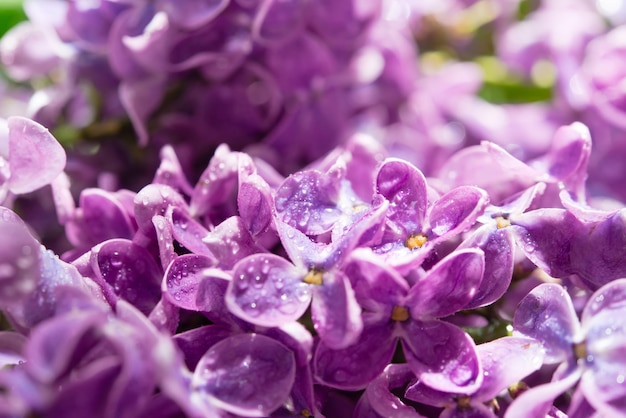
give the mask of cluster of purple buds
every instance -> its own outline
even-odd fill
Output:
[[[626,189],[622,185],[626,170],[626,2],[603,0],[452,0],[437,2],[403,0],[25,0],[24,7],[30,20],[12,28],[0,41],[0,59],[9,79],[0,79],[0,417],[205,418],[263,417],[370,418],[626,417]],[[486,99],[494,65],[531,90],[549,84],[550,95],[542,100],[505,103]],[[487,31],[491,50],[478,42]]]

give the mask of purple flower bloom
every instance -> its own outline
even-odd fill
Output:
[[[386,198],[390,203],[382,242],[374,248],[375,252],[384,256],[386,261],[403,273],[420,266],[423,261],[438,244],[470,229],[488,204],[488,195],[478,187],[464,186],[455,188],[441,196],[434,197],[429,191],[423,174],[415,167],[404,161],[396,159],[387,159],[378,169],[376,181],[376,191]]]
[[[354,293],[341,267],[342,262],[361,240],[369,238],[373,230],[379,230],[387,205],[384,201],[378,201],[370,208],[363,211],[355,222],[341,230],[336,239],[329,243],[315,242],[298,230],[280,221],[276,223],[284,248],[294,264],[276,255],[266,254],[253,255],[240,261],[233,269],[233,277],[226,296],[227,304],[233,313],[252,323],[265,326],[275,326],[300,318],[313,299],[312,314],[315,327],[321,338],[334,348],[344,347],[355,341],[361,331],[360,310],[354,298]]]
[[[546,414],[554,398],[579,382],[578,389],[589,403],[599,412],[611,416],[624,416],[625,407],[624,402],[626,360],[623,357],[623,347],[626,340],[623,321],[626,280],[618,279],[602,287],[590,297],[579,322],[570,297],[560,285],[551,283],[538,286],[522,300],[515,315],[513,324],[516,333],[534,338],[543,344],[546,351],[545,364],[559,364],[551,382],[533,388],[524,393],[511,405],[506,417],[511,417]]]
[[[475,347],[482,366],[483,374],[482,384],[477,390],[458,393],[447,393],[431,389],[419,380],[407,388],[405,395],[407,399],[425,404],[445,408],[438,417],[443,418],[460,417],[493,418],[497,416],[486,404],[493,402],[499,394],[536,370],[541,366],[543,355],[541,345],[533,339],[516,337],[504,337]]]
[[[316,375],[320,381],[332,387],[353,390],[363,388],[382,371],[390,361],[395,351],[398,339],[402,341],[403,351],[409,365],[425,384],[443,391],[470,390],[479,386],[482,378],[473,343],[467,334],[452,324],[439,320],[460,310],[471,300],[482,279],[484,268],[483,252],[477,249],[458,250],[443,259],[410,287],[406,281],[369,250],[354,250],[343,270],[351,282],[362,310],[364,328],[359,338],[352,344],[345,347],[333,347],[322,340],[318,345],[313,362]]]

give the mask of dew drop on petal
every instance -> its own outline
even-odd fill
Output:
[[[345,382],[348,378],[348,374],[343,370],[336,370],[333,376],[335,381],[336,382],[340,382],[338,383]]]
[[[118,268],[122,266],[122,261],[120,257],[120,255],[118,251],[114,251],[116,252],[113,252],[110,262],[112,266]]]

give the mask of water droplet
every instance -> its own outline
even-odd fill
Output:
[[[309,287],[305,285],[300,285],[295,291],[295,295],[297,299],[301,302],[305,302],[309,300],[310,298],[311,293]]]
[[[345,382],[348,379],[348,375],[345,371],[341,370],[337,370],[334,374],[333,376],[335,381],[341,383],[341,382]]]
[[[267,274],[269,273],[270,269],[269,260],[265,259],[261,268],[261,272],[266,275]]]
[[[254,277],[253,286],[258,289],[263,287],[264,285],[264,277],[260,275],[257,275]]]
[[[624,375],[621,374],[617,376],[616,381],[619,384],[623,384],[626,379]]]
[[[116,252],[113,252],[110,262],[112,266],[118,268],[122,266],[122,264],[123,264],[118,251],[114,251]]]

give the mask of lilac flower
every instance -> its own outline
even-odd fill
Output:
[[[483,374],[482,383],[478,389],[472,392],[448,393],[433,390],[419,380],[407,388],[405,395],[407,399],[425,404],[444,408],[439,417],[471,417],[491,418],[496,417],[497,410],[493,411],[485,405],[495,401],[497,409],[497,402],[496,398],[500,393],[538,369],[541,365],[543,356],[541,344],[531,338],[505,337],[475,347],[482,366]]]
[[[300,318],[311,302],[313,321],[321,338],[331,346],[338,348],[350,345],[361,332],[360,310],[354,298],[354,293],[341,267],[343,261],[361,240],[369,238],[373,231],[380,230],[382,219],[387,208],[386,201],[374,201],[371,208],[365,210],[353,224],[346,226],[337,239],[330,243],[313,242],[307,235],[278,220],[276,224],[284,248],[294,264],[278,256],[270,254],[253,255],[242,260],[233,268],[233,277],[226,296],[227,305],[234,314],[250,322],[265,326],[275,326]]]
[[[359,249],[352,253],[344,270],[351,282],[362,310],[364,328],[359,338],[352,344],[344,348],[333,347],[322,340],[318,345],[313,362],[317,378],[326,385],[351,390],[363,388],[380,373],[390,361],[395,351],[398,339],[402,341],[403,351],[409,365],[426,385],[445,391],[465,390],[470,391],[480,385],[482,377],[473,343],[467,334],[452,324],[439,320],[460,310],[471,300],[482,279],[484,268],[483,252],[477,249],[458,250],[443,259],[410,287],[406,281],[369,250]]]
[[[476,187],[466,186],[455,188],[441,196],[435,197],[428,190],[424,176],[417,168],[401,160],[387,159],[378,169],[376,181],[376,190],[390,202],[390,206],[387,217],[385,232],[381,242],[373,251],[384,256],[387,262],[403,273],[419,266],[432,250],[440,243],[470,229],[487,205],[488,197],[484,191]]]
[[[384,371],[373,380],[367,387],[360,399],[355,410],[354,416],[361,418],[382,418],[386,417],[401,418],[423,418],[424,416],[419,413],[405,402],[398,398],[395,391],[401,388],[403,389],[415,379],[415,375],[407,364],[400,364],[392,363],[385,367]]]
[[[64,169],[66,161],[66,155],[64,150],[58,142],[46,128],[31,120],[21,117],[10,117],[7,121],[7,131],[0,130],[0,187],[0,202],[5,203],[11,201],[13,195],[31,192],[51,183]]]
[[[590,297],[579,322],[570,297],[560,285],[551,283],[538,286],[522,300],[515,315],[513,324],[516,333],[534,338],[543,344],[546,351],[545,363],[558,365],[551,382],[532,388],[521,395],[510,407],[506,417],[537,415],[546,413],[554,398],[578,383],[578,389],[589,403],[600,413],[612,416],[624,416],[624,360],[621,354],[624,344],[623,305],[626,282],[621,278],[602,287]]]

